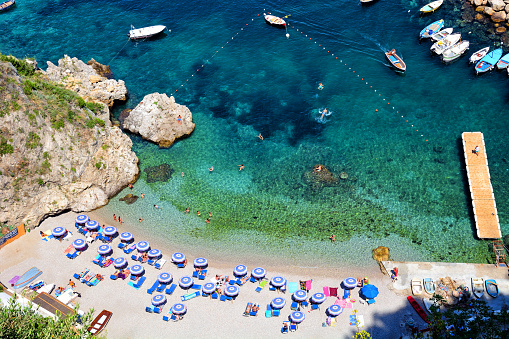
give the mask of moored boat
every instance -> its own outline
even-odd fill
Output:
[[[473,293],[475,297],[480,298],[483,296],[484,292],[483,279],[481,278],[472,278],[472,293]]]
[[[435,284],[432,279],[433,278],[424,278],[423,281],[424,285],[424,289],[426,292],[427,293],[433,295],[435,291]]]
[[[445,38],[447,36],[453,33],[453,28],[445,28],[447,29],[443,29],[437,32],[431,36],[431,39],[436,42],[441,40]]]
[[[421,295],[423,291],[422,283],[420,279],[417,279],[415,278],[411,280],[411,285],[412,293],[415,295]]]
[[[426,313],[422,308],[412,296],[408,296],[407,299],[411,305],[414,309],[424,321],[428,323],[430,322]]]
[[[419,36],[421,39],[424,38],[429,38],[434,34],[442,29],[444,25],[444,21],[445,20],[441,19],[430,24],[421,30]]]
[[[432,45],[430,49],[431,51],[436,53],[436,54],[440,55],[446,50],[452,47],[461,39],[461,34],[459,33],[455,33],[457,34],[452,34],[439,41],[438,41]]]
[[[452,47],[448,49],[442,53],[442,57],[444,62],[449,62],[456,59],[462,55],[468,50],[469,46],[469,42],[470,41],[464,40],[457,43]]]
[[[362,4],[366,4],[371,3],[377,0],[360,0],[361,5]]]
[[[436,0],[424,6],[420,9],[420,12],[424,13],[428,13],[433,12],[441,6],[443,2],[443,0]]]
[[[499,291],[498,285],[494,279],[486,279],[485,282],[486,290],[487,294],[494,298],[498,297]]]
[[[106,326],[112,315],[112,312],[105,310],[103,310],[92,322],[90,326],[87,330],[89,332],[93,335],[96,335],[103,330],[105,326]]]
[[[470,63],[474,63],[478,61],[484,57],[488,52],[490,48],[491,47],[485,47],[472,54],[469,60]]]
[[[396,53],[395,49],[390,50],[392,51],[387,51],[385,54],[387,58],[392,65],[394,67],[398,70],[402,72],[404,72],[406,69],[406,65],[402,59]]]
[[[11,8],[15,5],[15,0],[9,0],[0,4],[0,12],[3,11],[7,10]]]
[[[266,22],[271,25],[278,27],[285,27],[286,25],[286,21],[281,18],[273,15],[267,14],[264,13],[264,17]]]
[[[162,32],[166,29],[166,26],[162,25],[158,25],[140,28],[138,29],[131,25],[131,29],[128,34],[129,38],[133,40],[138,39],[142,39],[151,37],[158,34]]]
[[[497,64],[496,65],[498,69],[503,69],[508,67],[509,65],[509,53],[505,55],[497,62]]]
[[[501,47],[487,54],[475,65],[475,69],[477,74],[482,73],[489,71],[494,68],[496,63],[498,62],[501,57],[503,52]]]

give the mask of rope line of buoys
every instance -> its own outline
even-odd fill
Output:
[[[422,134],[421,135],[422,131],[418,128],[401,113],[397,110],[395,106],[391,106],[388,98],[382,97],[381,93],[378,92],[365,78],[360,76],[357,72],[345,62],[341,59],[336,56],[332,53],[325,47],[316,40],[306,34],[301,30],[292,25],[291,28],[297,31],[303,36],[307,38],[312,42],[332,56],[342,64],[343,66],[348,67],[348,70],[351,71],[354,76],[364,82],[365,85],[369,86],[369,89],[374,91],[374,93],[378,94],[378,98],[382,99],[381,102],[387,102],[387,104],[392,111],[404,120],[405,123],[409,125],[410,128],[427,142],[429,139]],[[379,112],[378,107],[374,111]]]
[[[174,92],[178,92],[179,88],[185,87],[183,86],[188,83],[191,78],[195,76],[198,72],[204,68],[206,63],[209,63],[209,60],[213,58],[223,49],[230,44],[231,41],[238,36],[239,36],[239,32],[236,32],[236,34],[234,35],[219,48],[207,59],[205,63],[198,67],[189,78],[187,78],[185,82],[178,87]],[[244,29],[248,27],[240,27],[240,32],[245,30]],[[251,22],[252,22],[256,19],[252,17]],[[256,18],[260,16],[259,12],[256,16]],[[245,26],[249,26],[249,23],[246,23]]]

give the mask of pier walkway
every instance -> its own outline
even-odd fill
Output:
[[[462,135],[465,160],[471,195],[474,215],[476,224],[478,238],[483,239],[497,239],[501,238],[501,234],[499,220],[495,200],[491,183],[487,157],[483,135],[481,132],[464,132]],[[479,151],[475,152],[477,146]]]

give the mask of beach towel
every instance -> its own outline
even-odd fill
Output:
[[[350,315],[349,320],[350,327],[351,326],[356,326],[357,322],[356,315]]]
[[[289,282],[288,285],[288,291],[289,293],[293,293],[298,290],[298,288],[299,284],[296,282]]]
[[[64,250],[64,254],[70,253],[71,249],[72,251],[73,249],[74,248],[72,244],[70,245]]]
[[[357,323],[357,327],[362,328],[364,327],[364,320],[363,315],[357,315]]]
[[[308,291],[312,289],[311,288],[312,280],[308,280],[307,279],[306,284],[305,288],[306,286],[306,291],[310,292]]]
[[[338,288],[329,287],[330,295],[332,297],[337,297],[338,295]]]
[[[306,281],[301,281],[303,280],[299,281],[301,291],[302,290],[306,290]]]
[[[328,286],[324,286],[323,289],[323,293],[324,291],[325,296],[329,297],[330,296],[329,293],[329,288]]]
[[[137,290],[139,290],[140,287],[136,286],[135,286],[134,282],[130,281],[129,280],[128,285],[133,287]]]

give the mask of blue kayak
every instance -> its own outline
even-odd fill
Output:
[[[503,51],[501,47],[489,53],[484,57],[475,65],[475,69],[478,74],[486,72],[492,69],[502,56]]]
[[[445,20],[441,19],[439,20],[434,22],[425,27],[420,33],[419,37],[422,39],[423,38],[428,38],[442,29],[444,25],[444,21]]]

